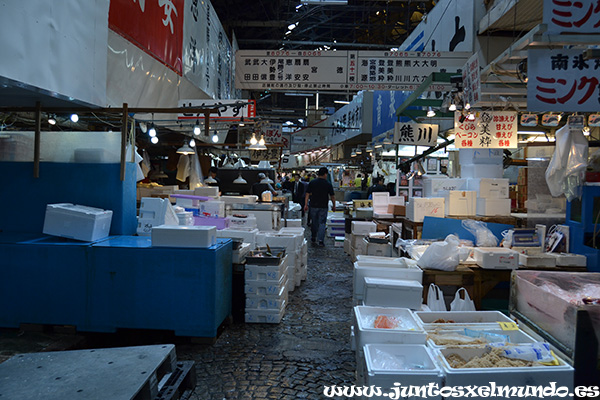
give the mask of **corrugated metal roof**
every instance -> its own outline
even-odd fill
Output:
[[[502,0],[497,2],[489,11],[480,23],[479,32],[480,35],[487,32],[504,31],[529,31],[537,25],[542,23],[543,11],[543,5],[541,0]]]

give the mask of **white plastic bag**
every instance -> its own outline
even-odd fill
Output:
[[[498,239],[496,237],[487,226],[485,222],[467,219],[462,221],[462,226],[468,231],[474,235],[476,240],[476,245],[479,247],[496,247],[498,243]]]
[[[588,155],[588,142],[581,130],[570,129],[568,124],[556,132],[556,144],[554,153],[546,171],[545,177],[552,196],[557,197],[563,194],[570,201],[581,196],[581,187],[583,183],[583,175],[587,167]]]
[[[445,303],[443,294],[440,288],[436,284],[431,283],[429,287],[427,299],[427,305],[430,311],[447,311],[446,305]]]
[[[473,301],[471,300],[469,295],[465,288],[461,288],[456,291],[454,300],[451,303],[451,311],[476,311],[476,309]],[[464,298],[461,298],[461,293],[463,293]]]
[[[459,239],[454,235],[448,235],[443,242],[435,242],[430,245],[417,262],[417,265],[422,268],[449,271],[454,271],[460,262],[458,247],[459,247]]]

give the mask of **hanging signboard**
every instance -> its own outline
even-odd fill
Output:
[[[559,33],[563,32],[578,33],[597,33],[600,26],[600,7],[597,0],[579,0],[575,2],[560,0],[544,0],[543,9],[543,23],[547,25],[547,33]]]
[[[473,106],[481,100],[481,84],[479,62],[479,53],[476,53],[470,58],[464,66],[462,71],[463,87],[463,95],[466,102]]]
[[[264,138],[266,144],[280,144],[285,146],[283,147],[289,147],[289,142],[284,143],[287,139],[282,132],[282,128],[283,128],[282,124],[268,124],[261,126],[260,133]]]
[[[164,63],[180,75],[182,74],[182,45],[184,10],[184,0],[139,1],[125,0],[111,0],[110,3],[108,23],[110,28],[159,60]]]
[[[527,103],[529,111],[594,112],[600,110],[600,97],[598,91],[600,80],[600,60],[585,60],[581,49],[563,49],[545,50],[528,50],[528,74],[529,78],[527,86]]]
[[[394,129],[394,137],[393,142],[394,144],[427,146],[435,146],[437,143],[437,139],[439,127],[438,125],[430,124],[421,124],[410,122],[396,122]]]
[[[464,52],[422,52],[378,51],[321,51],[287,50],[272,51],[264,50],[237,50],[236,55],[236,75],[235,80],[237,89],[328,90],[416,90],[431,73],[443,70],[452,72],[462,68],[469,55]],[[443,91],[449,88],[450,84],[438,84],[430,86],[429,91]]]
[[[518,118],[516,112],[504,112],[484,111],[475,113],[475,120],[470,120],[466,119],[462,122],[460,122],[461,113],[455,112],[455,147],[460,148],[518,148],[518,142],[517,136]]]
[[[178,107],[192,107],[213,108],[217,110],[217,114],[210,114],[210,120],[231,121],[240,121],[242,117],[245,118],[251,118],[256,117],[256,100],[250,100],[240,99],[234,100],[189,99],[187,100],[178,100]],[[204,119],[204,114],[191,114],[184,113],[182,114],[178,114],[178,120],[200,119]]]
[[[250,157],[252,161],[279,161],[281,157],[281,148],[277,147],[271,147],[266,150],[250,150]]]

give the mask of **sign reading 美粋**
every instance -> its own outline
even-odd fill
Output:
[[[518,122],[517,112],[505,112],[483,111],[475,113],[475,120],[464,119],[464,121],[460,122],[461,113],[456,112],[454,125],[455,131],[455,147],[460,148],[517,148],[518,144],[517,134]]]
[[[468,57],[467,52],[441,52],[437,51],[423,52],[395,51],[322,51],[288,50],[271,51],[267,50],[238,50],[236,54],[236,75],[235,80],[237,89],[328,90],[416,90],[427,78],[431,73],[443,71],[454,72],[462,68]],[[449,90],[450,84],[432,84],[427,90],[434,91]]]
[[[410,122],[396,122],[394,129],[394,144],[428,146],[436,146],[437,140],[439,126],[431,124],[421,124]]]
[[[528,50],[528,74],[529,78],[527,86],[527,103],[529,111],[594,112],[598,111],[600,107],[600,59],[585,60],[582,49],[565,49],[547,50]]]
[[[547,25],[547,33],[575,32],[578,33],[597,33],[600,28],[600,3],[596,0],[580,0],[576,1],[554,0],[544,0],[543,9],[543,23]]]

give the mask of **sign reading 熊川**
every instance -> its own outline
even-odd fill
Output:
[[[475,113],[475,120],[470,120],[466,119],[462,122],[460,122],[461,113],[455,112],[455,142],[454,144],[456,148],[518,148],[517,132],[518,128],[518,117],[516,112],[504,112],[482,111]]]
[[[439,127],[440,126],[432,124],[421,124],[410,122],[396,122],[394,130],[394,138],[393,140],[394,144],[428,146],[436,146]]]

